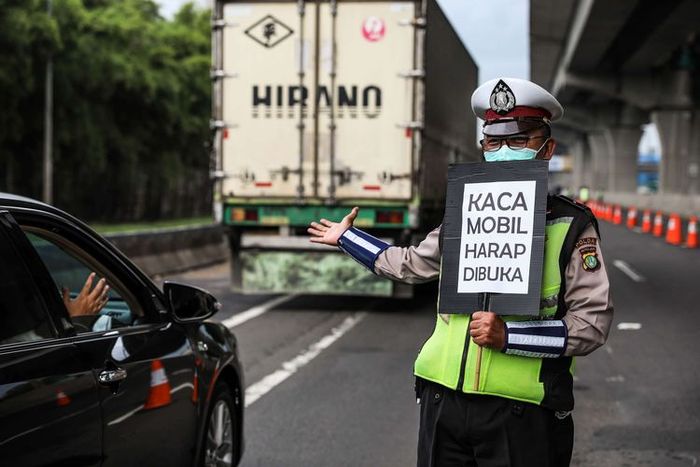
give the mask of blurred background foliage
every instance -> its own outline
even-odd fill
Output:
[[[53,13],[50,18],[46,11],[46,0],[0,0],[0,190],[40,198],[42,186],[42,157],[44,122],[44,82],[47,58],[52,55],[54,65],[54,204],[90,221],[108,220],[112,222],[202,216],[211,211],[211,189],[209,181],[210,45],[210,12],[187,3],[170,21],[160,17],[157,4],[149,0],[53,0]]]

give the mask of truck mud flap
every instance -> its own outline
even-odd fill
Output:
[[[347,256],[340,253],[292,251],[242,250],[240,254],[240,285],[234,284],[234,288],[243,293],[303,293],[389,297],[393,295],[394,284],[390,281],[376,276]]]

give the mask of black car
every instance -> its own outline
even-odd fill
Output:
[[[236,465],[242,453],[243,377],[234,336],[220,323],[205,321],[221,307],[214,297],[199,288],[165,281],[163,291],[109,243],[76,218],[48,205],[26,198],[0,193],[0,462],[2,466],[59,465],[83,466]],[[88,315],[71,317],[61,291],[66,288],[76,298],[91,272],[105,279],[110,288],[99,311]]]

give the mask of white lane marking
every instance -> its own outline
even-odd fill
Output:
[[[282,364],[281,368],[266,376],[257,382],[249,386],[245,392],[245,408],[249,406],[280,384],[306,365],[350,330],[366,316],[368,312],[359,312],[348,317],[338,326],[332,329],[330,333],[322,338],[307,349],[292,359]]]
[[[614,376],[606,377],[605,380],[606,382],[611,383],[621,383],[625,381],[625,380],[624,376],[620,375],[616,375]]]
[[[637,282],[643,282],[645,281],[644,277],[639,274],[632,269],[627,263],[621,260],[614,260],[612,264],[624,273],[634,281]]]
[[[692,466],[696,466],[698,462],[696,457],[690,454],[686,453],[674,453],[673,456],[677,458],[685,459],[690,461]]]
[[[284,295],[273,299],[242,312],[238,313],[222,322],[223,325],[230,329],[240,325],[249,320],[257,317],[265,313],[271,309],[296,297],[298,294],[291,294],[289,295]]]
[[[108,421],[108,426],[116,425],[116,424],[120,423],[129,418],[141,410],[144,406],[143,403],[135,408],[121,416],[109,422]]]
[[[144,405],[143,403],[135,408],[121,416],[109,422],[108,421],[108,426],[116,425],[116,424],[120,423],[134,415],[138,412],[143,409]],[[194,385],[191,383],[184,383],[170,390],[171,394],[173,394],[181,389],[190,388],[194,389]]]
[[[641,323],[631,322],[622,322],[617,324],[617,329],[620,330],[638,330],[642,327]]]

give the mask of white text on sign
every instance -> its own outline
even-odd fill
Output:
[[[484,292],[518,294],[528,294],[530,264],[534,219],[535,181],[513,181],[511,182],[498,182],[465,184],[462,211],[462,221],[458,284],[457,293],[480,293]]]

